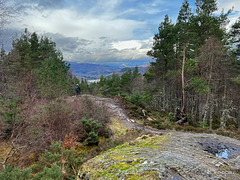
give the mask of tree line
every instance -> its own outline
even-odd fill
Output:
[[[238,95],[239,89],[239,74],[240,70],[239,51],[240,33],[239,29],[240,17],[237,21],[231,28],[228,33],[226,27],[228,20],[228,16],[232,11],[231,9],[226,13],[223,12],[218,16],[214,13],[217,9],[217,2],[214,0],[195,0],[196,11],[192,13],[188,0],[185,0],[180,9],[176,23],[172,23],[167,14],[164,20],[159,26],[158,33],[154,35],[154,41],[152,49],[146,53],[156,61],[151,63],[151,67],[148,73],[144,74],[147,80],[152,83],[157,92],[153,94],[157,108],[169,111],[174,111],[178,106],[183,117],[187,117],[189,122],[193,124],[201,122],[203,127],[208,125],[211,130],[213,127],[213,122],[215,117],[221,118],[218,127],[225,128],[229,120],[236,121],[238,118],[240,125],[239,110],[240,99]]]
[[[74,93],[73,86],[74,83],[79,83],[78,79],[69,72],[70,66],[63,59],[62,53],[56,49],[56,44],[50,39],[46,37],[39,37],[35,32],[31,33],[26,30],[22,34],[20,38],[13,40],[12,44],[13,48],[9,53],[6,53],[2,45],[0,56],[0,122],[1,126],[0,131],[0,136],[5,138],[14,137],[27,118],[22,115],[22,113],[27,104],[43,99],[54,99],[67,94],[71,95]]]

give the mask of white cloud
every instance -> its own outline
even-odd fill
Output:
[[[218,12],[219,14],[222,10],[226,13],[229,10],[233,8],[233,12],[229,15],[229,19],[230,21],[228,25],[227,24],[227,29],[229,30],[232,24],[233,25],[235,23],[238,18],[239,16],[240,18],[240,1],[238,0],[218,0]]]
[[[220,11],[223,9],[226,11],[228,11],[228,10],[233,8],[231,7],[234,7],[234,11],[240,11],[240,4],[239,0],[218,0],[218,7]]]
[[[112,44],[113,48],[114,48],[118,50],[129,49],[133,49],[133,48],[137,49],[141,49],[140,48],[142,44],[141,45],[141,41],[135,40],[130,40],[128,41],[123,41],[113,42]]]
[[[110,17],[103,17],[99,16],[98,18],[90,15],[83,16],[78,14],[77,12],[70,9],[56,10],[51,10],[51,13],[48,9],[40,13],[37,9],[30,11],[28,15],[24,17],[23,22],[12,24],[12,28],[22,28],[22,24],[24,21],[24,26],[28,28],[31,31],[36,31],[42,33],[47,33],[45,32],[54,33],[59,33],[69,37],[79,37],[91,39],[95,39],[102,36],[106,36],[110,38],[119,40],[122,39],[129,39],[133,38],[133,31],[138,28],[144,27],[144,22],[125,19],[114,19]]]
[[[15,29],[20,29],[27,28],[31,32],[36,32],[41,35],[46,35],[51,38],[57,43],[57,47],[62,51],[65,58],[69,60],[80,61],[84,61],[93,60],[100,61],[108,59],[129,59],[146,58],[146,51],[140,48],[143,44],[139,41],[130,39],[139,38],[133,33],[137,29],[142,29],[146,26],[145,22],[129,19],[117,18],[112,9],[113,9],[121,2],[118,0],[103,4],[102,0],[98,2],[103,5],[102,7],[96,6],[91,8],[88,14],[82,14],[73,8],[63,9],[39,9],[36,4],[31,6],[26,15],[21,19],[23,20],[10,25],[10,28]],[[105,12],[96,16],[96,14],[100,9],[106,9]],[[85,42],[89,42],[86,45]]]
[[[156,27],[163,20],[165,13],[170,13],[170,19],[177,14],[182,2],[178,1],[154,0],[145,1],[131,0],[113,0],[109,1],[103,0],[76,0],[60,1],[54,0],[54,3],[46,0],[28,0],[26,13],[21,17],[22,21],[16,22],[10,25],[10,29],[22,29],[27,28],[32,32],[36,32],[40,35],[45,35],[52,38],[57,44],[57,46],[63,53],[65,59],[75,61],[93,61],[124,60],[130,59],[134,60],[147,58],[146,52],[151,49],[152,43],[152,36],[156,31],[150,28]],[[239,0],[218,0],[218,6],[220,10],[224,7],[225,11],[234,7],[234,14],[230,16],[231,23],[235,21],[239,15],[240,9],[240,5]],[[171,11],[166,10],[171,7]]]
[[[122,60],[130,60],[147,59],[146,53],[150,48],[151,50],[152,42],[152,38],[150,38],[146,40],[139,40],[121,41],[117,41],[109,42],[112,46],[105,49],[103,48],[105,47],[98,46],[100,47],[90,52],[88,48],[83,47],[79,47],[75,49],[74,53],[68,53],[67,52],[66,57],[70,59],[79,59],[80,56],[84,61],[85,62],[101,62],[105,61]]]

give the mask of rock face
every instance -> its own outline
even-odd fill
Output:
[[[90,160],[84,164],[79,172],[79,176],[78,179],[144,179],[155,179],[178,180],[186,179],[188,180],[192,179],[197,180],[225,179],[238,180],[240,179],[240,141],[216,135],[202,134],[178,133],[170,133],[165,135],[144,136],[131,143],[127,143],[116,147]],[[209,142],[215,142],[216,141],[224,146],[234,148],[234,151],[229,152],[229,159],[225,159],[217,157],[212,153],[207,151],[203,145],[206,140]]]

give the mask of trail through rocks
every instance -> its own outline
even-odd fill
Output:
[[[138,124],[128,116],[126,111],[119,104],[114,101],[114,99],[108,98],[97,97],[89,95],[85,95],[78,97],[70,97],[67,101],[73,101],[77,98],[89,98],[99,106],[104,105],[110,115],[123,123],[126,127],[145,130],[147,132],[160,135],[169,134],[168,143],[160,145],[166,150],[162,151],[158,151],[149,149],[146,152],[143,148],[141,154],[135,155],[144,160],[140,166],[148,171],[157,170],[159,177],[165,174],[164,176],[172,177],[176,179],[227,179],[236,180],[240,179],[240,141],[235,139],[230,138],[214,134],[205,134],[189,133],[154,129]],[[217,156],[221,153],[227,153],[227,156],[223,157]],[[120,177],[125,177],[128,172],[125,175],[122,171]],[[106,159],[105,163],[109,164],[113,163]],[[155,152],[155,157],[150,156]],[[174,173],[168,170],[174,169]],[[164,165],[163,165],[159,162],[164,162]],[[175,173],[175,175],[170,175]]]
[[[83,96],[75,97],[77,96],[71,97],[67,100],[69,101],[73,101],[77,98],[86,98],[90,99],[98,105],[100,106],[102,105],[106,107],[107,111],[110,115],[111,116],[119,120],[126,126],[130,128],[134,128],[142,130],[144,130],[147,132],[155,134],[165,134],[171,132],[169,131],[161,130],[161,131],[159,130],[147,127],[144,127],[144,126],[137,123],[127,115],[127,113],[125,109],[121,107],[121,105],[115,102],[115,100],[111,98],[108,98],[98,97],[90,95],[81,95]],[[179,133],[177,132],[172,132],[175,133]]]

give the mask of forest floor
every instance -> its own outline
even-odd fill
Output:
[[[196,133],[190,133],[168,130],[160,130],[149,127],[146,127],[132,119],[128,116],[126,110],[119,104],[111,98],[105,98],[86,95],[78,97],[70,97],[66,100],[70,103],[73,102],[78,98],[82,98],[84,96],[92,100],[99,105],[104,105],[111,116],[126,127],[130,129],[140,129],[152,135],[150,136],[145,136],[132,142],[102,153],[102,154],[84,163],[79,173],[79,178],[82,179],[115,179],[113,178],[122,179],[173,179],[229,179],[234,180],[240,179],[240,141],[235,139],[214,134]]]

